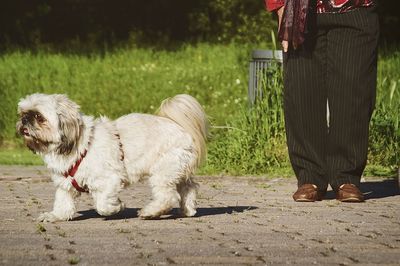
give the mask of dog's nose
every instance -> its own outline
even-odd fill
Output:
[[[23,125],[27,124],[28,123],[28,119],[25,115],[24,117],[22,117],[21,121]]]

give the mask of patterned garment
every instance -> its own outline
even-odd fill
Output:
[[[337,12],[339,13],[348,11],[357,7],[366,7],[370,6],[374,4],[374,0],[318,0],[316,9],[317,13],[330,13]],[[284,0],[264,0],[268,11],[273,11],[285,5],[285,1]]]
[[[373,5],[373,0],[318,0],[317,3],[317,13],[342,13],[353,9],[359,7],[367,7]]]
[[[307,14],[311,12],[324,13],[342,13],[357,8],[370,6],[374,4],[374,0],[317,0],[315,5],[310,5],[311,0],[264,0],[267,8],[270,11],[274,11],[284,6],[285,6],[278,34],[279,40],[286,41],[295,49],[304,42],[307,25]]]

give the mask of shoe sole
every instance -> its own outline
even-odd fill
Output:
[[[339,200],[338,198],[338,201],[352,203],[359,203],[364,202],[364,200],[360,200],[359,198],[352,197],[350,198],[343,199]]]
[[[309,199],[296,199],[295,202],[310,202],[321,201],[322,199],[311,200]]]
[[[295,200],[295,202],[316,202],[314,200],[302,199],[299,199]]]

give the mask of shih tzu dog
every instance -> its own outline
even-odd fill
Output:
[[[37,220],[50,222],[72,219],[75,209],[74,199],[83,192],[88,192],[93,198],[96,211],[101,215],[108,216],[116,213],[124,209],[124,205],[118,197],[118,193],[126,186],[147,178],[152,190],[152,198],[149,204],[140,210],[139,216],[144,219],[157,218],[169,212],[178,202],[183,216],[193,216],[196,212],[196,193],[198,185],[193,179],[192,174],[204,159],[206,151],[207,119],[204,110],[195,98],[185,94],[181,94],[163,101],[156,115],[134,113],[123,116],[114,121],[102,117],[97,119],[80,113],[79,106],[64,95],[58,94],[49,95],[43,94],[32,94],[20,100],[18,107],[19,119],[16,126],[19,134],[23,137],[28,148],[41,156],[52,174],[52,179],[56,187],[55,200],[53,210],[41,214]]]

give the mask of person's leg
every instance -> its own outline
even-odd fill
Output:
[[[314,31],[308,35],[304,44],[296,50],[290,50],[284,57],[284,102],[285,124],[289,155],[292,166],[298,180],[299,187],[305,184],[313,184],[317,186],[320,191],[326,191],[328,184],[328,180],[326,170],[326,141],[328,132],[326,114],[327,93],[325,88],[326,68],[326,33],[323,31]]]
[[[361,176],[367,162],[368,131],[369,123],[375,100],[377,61],[378,18],[371,8],[361,8],[356,10],[341,14],[327,14],[323,16],[330,16],[331,29],[328,33],[328,59],[327,63],[328,73],[327,79],[328,97],[330,109],[330,125],[328,139],[327,161],[332,189],[337,191],[340,186],[347,183],[353,184],[358,187],[360,183]]]

